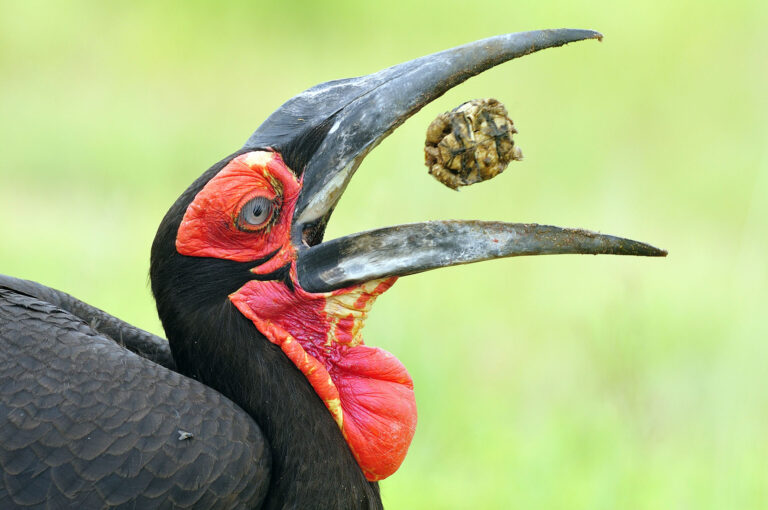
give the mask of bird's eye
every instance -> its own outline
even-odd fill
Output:
[[[242,207],[237,220],[238,227],[243,230],[250,231],[256,230],[265,226],[271,219],[276,208],[275,202],[265,197],[258,196],[250,200]]]

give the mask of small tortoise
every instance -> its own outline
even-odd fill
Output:
[[[522,160],[522,154],[519,148],[515,147],[512,135],[517,132],[503,104],[494,98],[471,100],[437,117],[428,127],[425,145],[425,163],[433,177],[453,189],[490,179],[501,173],[512,160]]]

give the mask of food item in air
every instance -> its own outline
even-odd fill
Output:
[[[472,100],[438,116],[428,127],[425,145],[425,163],[433,177],[453,189],[490,179],[501,173],[512,160],[522,160],[522,152],[515,145],[511,135],[518,133],[503,104],[494,98]]]

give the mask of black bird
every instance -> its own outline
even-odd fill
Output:
[[[241,149],[212,166],[180,196],[161,223],[151,250],[151,285],[168,342],[125,323],[66,294],[29,281],[0,276],[0,508],[323,508],[382,508],[377,481],[397,470],[412,438],[416,417],[411,378],[401,363],[387,352],[361,343],[360,328],[374,299],[402,276],[435,268],[501,257],[556,253],[600,253],[659,256],[666,253],[646,244],[587,231],[529,224],[445,221],[387,227],[323,242],[324,229],[345,187],[367,153],[411,115],[455,85],[495,65],[544,48],[601,36],[594,31],[561,29],[498,36],[397,65],[371,75],[319,84],[284,103],[256,130]]]

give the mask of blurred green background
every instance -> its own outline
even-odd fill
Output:
[[[0,0],[0,271],[57,287],[149,330],[162,334],[147,283],[149,246],[162,215],[185,187],[211,164],[240,147],[255,127],[287,98],[318,82],[368,73],[422,55],[499,33],[566,26],[601,30],[607,38],[534,54],[476,77],[424,109],[373,152],[360,169],[333,217],[327,237],[403,222],[453,218],[519,221],[582,227],[644,240],[670,250],[668,259],[568,256],[508,259],[402,278],[377,304],[366,328],[366,342],[394,352],[414,375],[420,424],[404,466],[381,486],[386,508],[691,509],[768,509],[768,61],[767,2],[660,1],[390,2],[129,2]],[[503,100],[520,132],[516,139],[527,158],[494,180],[454,193],[427,176],[422,150],[425,127],[439,113],[478,96]]]

